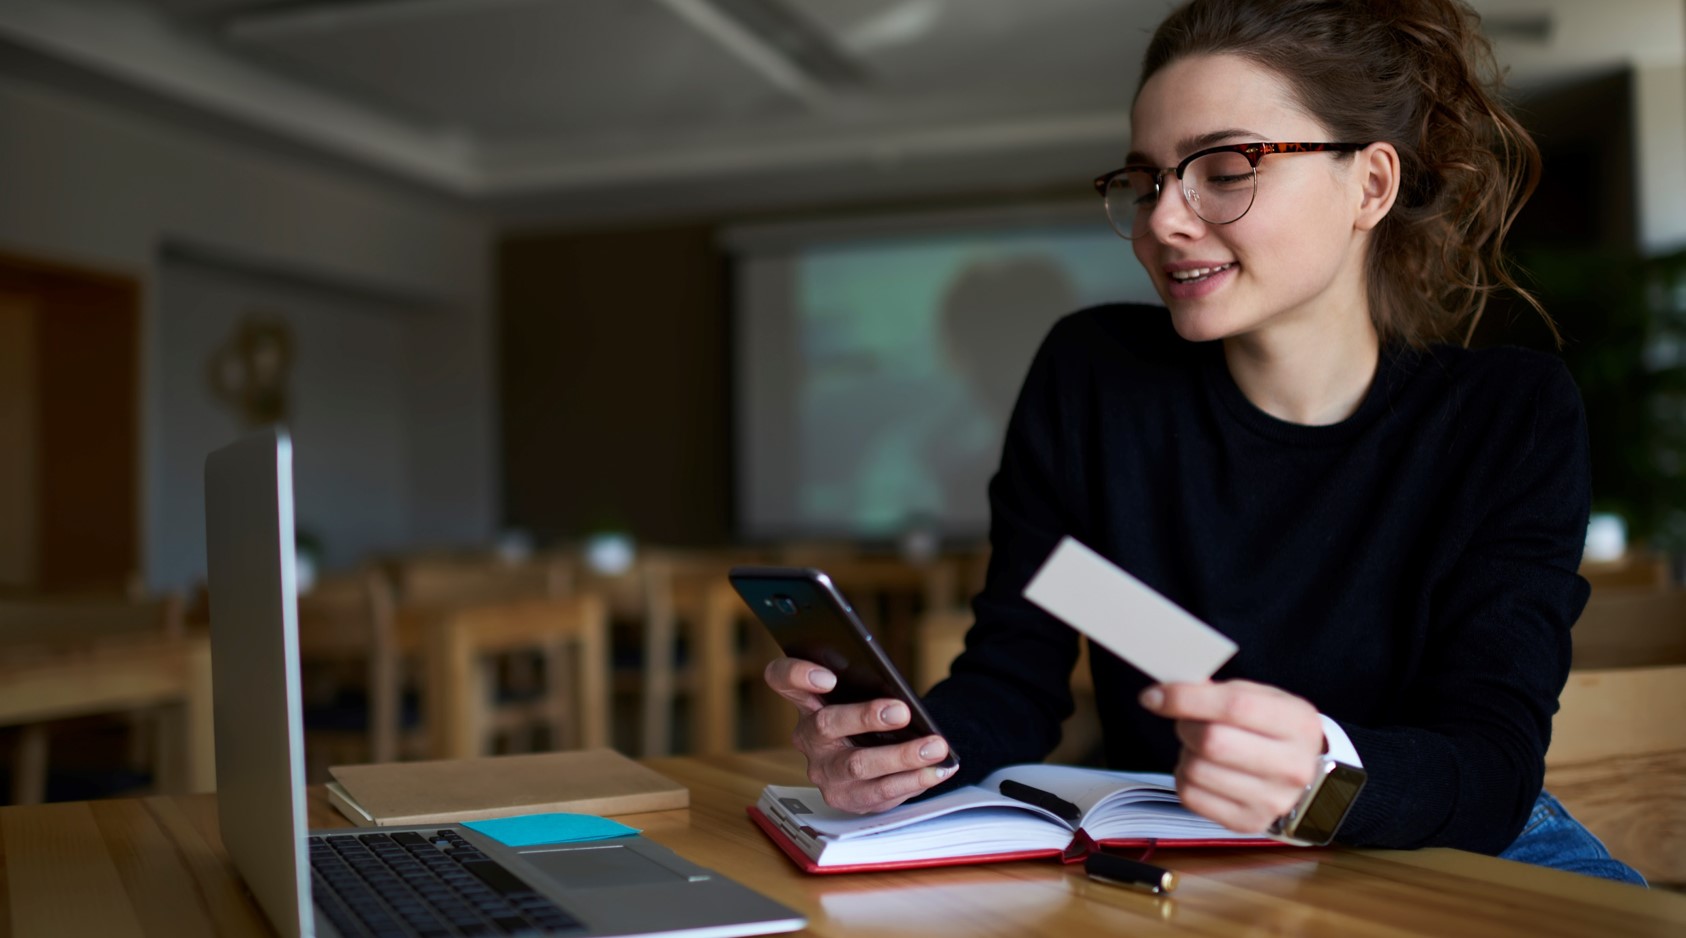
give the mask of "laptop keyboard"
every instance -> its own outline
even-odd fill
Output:
[[[313,895],[317,907],[343,934],[391,938],[544,934],[573,934],[585,931],[578,921],[452,830],[442,830],[430,835],[416,832],[316,835],[309,837]]]

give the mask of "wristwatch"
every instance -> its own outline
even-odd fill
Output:
[[[1323,755],[1316,775],[1295,806],[1273,823],[1267,833],[1275,839],[1301,846],[1324,846],[1332,840],[1366,782],[1368,774],[1363,770]]]

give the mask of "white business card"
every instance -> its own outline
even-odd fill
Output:
[[[1194,682],[1206,680],[1237,652],[1237,644],[1074,538],[1064,538],[1025,589],[1024,596],[1159,682]]]

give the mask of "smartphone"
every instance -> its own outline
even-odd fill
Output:
[[[943,735],[917,697],[828,576],[820,570],[803,568],[738,566],[728,572],[732,585],[787,656],[821,664],[838,677],[837,687],[820,697],[828,704],[854,703],[887,698],[899,699],[908,705],[911,717],[909,724],[898,730],[857,734],[849,740],[862,747],[899,743],[932,735]],[[939,765],[946,768],[959,765],[953,749]]]

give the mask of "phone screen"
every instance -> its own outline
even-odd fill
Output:
[[[756,617],[765,626],[786,655],[823,665],[837,676],[837,688],[821,697],[828,704],[856,703],[885,698],[899,699],[910,705],[910,724],[898,730],[860,734],[849,738],[857,745],[868,746],[898,743],[940,733],[914,693],[825,574],[820,571],[794,568],[741,567],[732,569],[730,581]],[[957,764],[952,753],[942,765]]]

